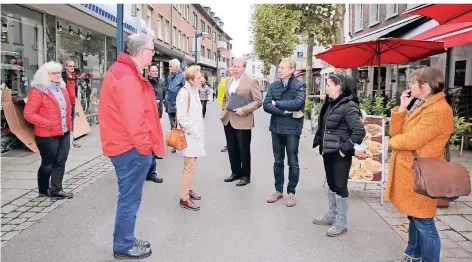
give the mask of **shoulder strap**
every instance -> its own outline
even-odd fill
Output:
[[[187,90],[188,94],[188,105],[187,114],[189,112],[190,104],[191,101],[190,98],[191,95],[189,90]]]

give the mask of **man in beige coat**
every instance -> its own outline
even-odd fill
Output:
[[[251,156],[250,152],[251,136],[251,131],[254,126],[254,116],[253,112],[262,106],[262,95],[257,80],[256,80],[245,74],[246,61],[241,58],[233,58],[233,77],[227,80],[225,90],[221,115],[221,119],[224,125],[225,134],[228,148],[228,153],[232,172],[231,176],[223,181],[230,182],[240,179],[236,186],[244,186],[250,183],[251,167]],[[250,98],[252,102],[247,105],[237,109],[234,112],[227,109],[232,92]]]

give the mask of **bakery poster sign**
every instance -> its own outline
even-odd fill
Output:
[[[349,179],[355,181],[364,182],[373,181],[378,182],[383,181],[384,177],[383,172],[384,174],[384,144],[385,122],[384,118],[376,116],[367,116],[364,126],[366,131],[366,135],[362,143],[364,147],[365,151],[356,151],[355,155],[352,159],[352,163],[349,175]]]

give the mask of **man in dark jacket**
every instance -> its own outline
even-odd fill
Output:
[[[296,204],[295,189],[299,180],[299,168],[298,155],[299,141],[303,126],[303,111],[306,94],[306,85],[300,80],[295,78],[293,74],[295,70],[295,62],[284,58],[280,63],[278,69],[278,77],[282,79],[271,84],[264,100],[263,105],[264,111],[272,114],[270,122],[270,129],[272,136],[272,142],[274,158],[274,169],[275,187],[276,191],[267,199],[267,203],[273,203],[282,198],[283,198],[284,174],[284,168],[285,150],[287,154],[289,169],[289,182],[287,188],[288,198],[285,205],[290,208]]]
[[[176,115],[176,101],[177,95],[180,89],[185,85],[185,81],[184,72],[180,67],[180,63],[178,59],[174,59],[169,61],[169,71],[170,71],[168,79],[168,84],[167,93],[165,99],[165,104],[166,110],[168,114],[171,127],[172,129],[172,124],[174,119]],[[171,153],[175,153],[176,151],[174,148]]]
[[[163,108],[162,103],[164,96],[164,92],[165,94],[163,83],[158,78],[158,68],[156,65],[152,65],[149,69],[148,79],[152,86],[157,100],[156,102],[158,107],[159,118],[162,118],[162,112]],[[158,176],[157,171],[157,167],[156,158],[161,159],[163,158],[159,156],[155,156],[153,153],[152,163],[146,178],[147,181],[152,181],[156,183],[162,183],[163,179]]]

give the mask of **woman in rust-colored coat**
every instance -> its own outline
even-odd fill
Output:
[[[410,77],[409,89],[401,94],[401,105],[392,110],[390,130],[391,137],[389,145],[392,150],[388,179],[385,195],[386,200],[390,200],[400,212],[408,216],[410,222],[408,246],[403,257],[397,261],[412,261],[439,262],[441,242],[433,219],[436,214],[437,200],[415,193],[413,189],[414,178],[412,150],[416,150],[420,157],[443,159],[446,144],[453,130],[453,111],[445,99],[444,86],[444,80],[441,72],[436,68],[424,67],[413,72]],[[413,98],[418,99],[408,111],[407,107]]]

